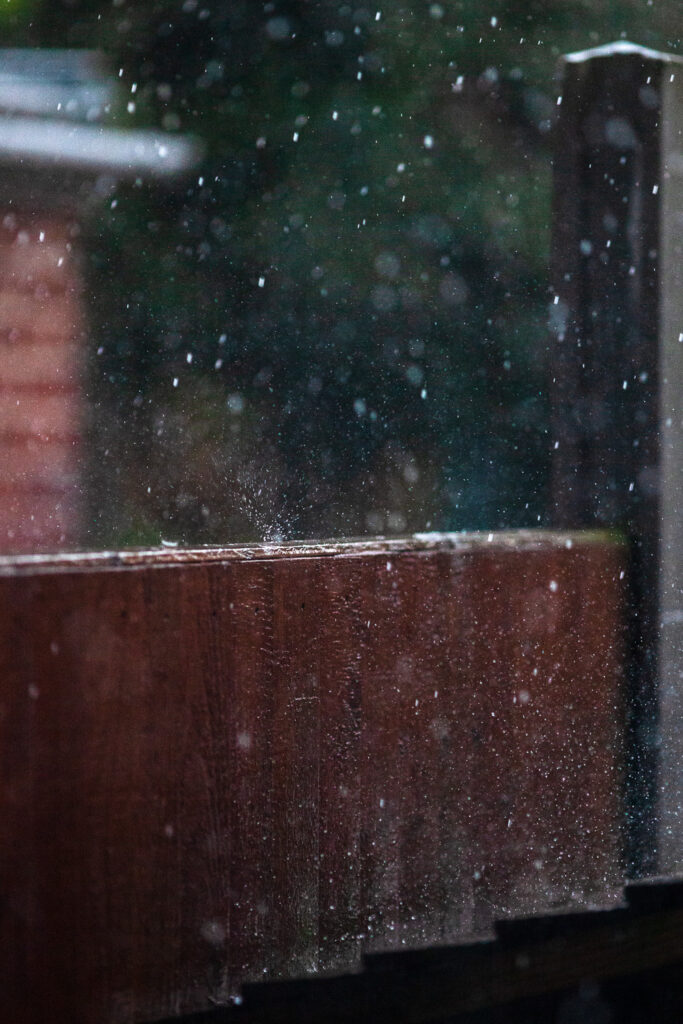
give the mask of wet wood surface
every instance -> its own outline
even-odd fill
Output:
[[[612,909],[562,913],[496,921],[490,938],[421,950],[364,956],[362,971],[328,977],[245,985],[241,1005],[183,1017],[181,1024],[371,1024],[533,1024],[537,1022],[635,1024],[653,1018],[660,1024],[679,1024],[683,1007],[683,882],[673,879],[652,879],[627,886],[622,904]]]
[[[416,948],[483,931],[500,915],[616,900],[620,884],[621,585],[623,549],[601,536],[538,533],[272,548],[3,560],[0,564],[0,822],[0,981],[5,1017],[21,1024],[78,1024],[154,1020],[230,1002],[244,982],[356,967],[363,953]]]

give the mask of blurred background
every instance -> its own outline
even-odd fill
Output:
[[[327,0],[9,0],[0,7],[3,46],[99,49],[119,89],[111,123],[201,139],[206,153],[195,169],[173,185],[151,184],[142,176],[91,202],[80,239],[86,318],[85,408],[79,484],[85,508],[78,545],[198,544],[543,525],[550,452],[546,373],[553,123],[560,87],[556,74],[560,54],[620,39],[679,53],[683,18],[679,0],[454,0],[361,4]]]

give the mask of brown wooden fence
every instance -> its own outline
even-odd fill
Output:
[[[290,547],[13,558],[0,561],[0,1019],[25,1024],[92,1024],[151,1021],[238,1000],[241,983],[357,968],[363,953],[427,947],[487,930],[494,918],[562,906],[609,906],[619,897],[624,865],[632,874],[681,866],[681,570],[680,517],[683,365],[679,214],[683,200],[683,74],[670,58],[622,44],[568,58],[561,111],[563,142],[556,163],[552,376],[554,476],[551,512],[558,527],[619,528],[624,544],[608,533],[508,533]],[[278,1020],[289,1013],[277,988],[261,998]],[[658,963],[671,963],[672,930],[654,944]]]
[[[559,905],[610,904],[620,888],[621,586],[623,549],[603,535],[506,533],[336,545],[4,560],[0,568],[0,823],[0,983],[4,1019],[19,1024],[84,1024],[150,1020],[226,1002],[239,993],[240,981],[356,966],[362,951],[422,946],[485,930],[495,916]]]
[[[183,1017],[183,1024],[351,1024],[361,1021],[376,1024],[612,1024],[640,1024],[651,1019],[660,1024],[680,1024],[683,1014],[683,880],[651,878],[626,885],[620,905],[606,909],[555,913],[496,921],[488,937],[423,949],[364,955],[361,971],[244,985],[241,1005]]]

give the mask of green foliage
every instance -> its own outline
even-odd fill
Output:
[[[544,370],[551,169],[550,129],[558,86],[554,78],[558,54],[627,34],[646,44],[670,48],[678,14],[672,3],[514,0],[390,3],[365,8],[332,0],[204,3],[184,0],[57,4],[49,0],[34,21],[31,38],[55,45],[95,42],[109,52],[135,102],[133,113],[121,105],[119,124],[147,123],[201,135],[209,155],[194,181],[171,195],[141,188],[123,191],[93,229],[91,283],[98,348],[93,388],[100,410],[98,443],[109,448],[133,485],[123,490],[115,473],[103,474],[102,531],[127,518],[152,521],[188,540],[242,539],[251,532],[291,535],[534,524],[543,518],[548,449]],[[135,402],[135,434],[115,424],[129,421]],[[152,478],[157,500],[146,497]]]

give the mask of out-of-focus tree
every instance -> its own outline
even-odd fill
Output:
[[[117,119],[199,134],[209,146],[205,163],[187,189],[162,195],[144,187],[121,191],[93,228],[91,284],[97,355],[93,371],[94,427],[100,473],[101,529],[134,540],[164,532],[195,540],[534,524],[543,518],[549,442],[544,402],[551,151],[549,140],[556,99],[555,69],[559,53],[626,35],[651,46],[676,47],[675,3],[510,0],[403,3],[398,0],[369,7],[329,0],[268,2],[192,0],[14,1],[15,39],[52,45],[98,45],[109,52],[126,94]]]

